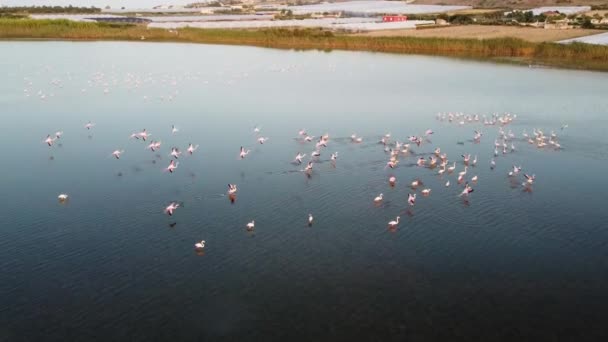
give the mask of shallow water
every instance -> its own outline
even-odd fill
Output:
[[[608,74],[511,66],[432,57],[348,52],[299,52],[245,47],[141,43],[1,42],[0,47],[0,95],[5,161],[0,171],[2,229],[0,235],[0,341],[167,340],[446,340],[581,339],[599,340],[607,334],[603,312],[607,301],[608,237],[606,202]],[[516,152],[497,156],[495,171],[488,166],[499,126],[459,125],[436,121],[435,113],[451,111],[485,114],[511,112],[518,118],[504,129],[517,133]],[[460,153],[478,154],[479,164],[467,174],[480,176],[467,204],[459,198],[455,175],[440,178],[434,171],[412,165],[419,155],[427,156],[438,146],[463,169]],[[393,170],[384,169],[388,157],[377,142],[385,132],[402,141],[429,128],[436,132]],[[298,151],[309,154],[315,145],[295,140],[301,128],[316,136],[329,132],[331,140],[309,178],[290,162]],[[557,132],[563,150],[539,149],[520,140],[524,128],[530,134],[533,128]],[[189,142],[201,145],[193,156],[182,156],[175,174],[165,173],[170,145],[185,148]],[[538,177],[530,193],[506,175],[514,163]],[[408,183],[419,177],[433,193],[407,209]],[[164,143],[157,156],[128,135],[145,128]],[[238,183],[239,193],[234,205],[224,196],[227,183]],[[65,134],[51,149],[43,143],[45,136],[61,129]],[[183,203],[172,218],[162,213],[170,200]],[[255,144],[254,126],[271,139],[264,145]],[[386,224],[400,214],[402,222],[396,231],[389,231]],[[196,255],[192,245],[205,238],[205,255]],[[485,132],[480,144],[471,143],[474,128]],[[245,160],[237,160],[241,145],[253,149]],[[385,202],[377,208],[371,199],[384,192]],[[68,192],[70,201],[62,206],[55,197]],[[335,167],[327,160],[333,151],[340,151]],[[363,137],[361,145],[349,142],[353,132]],[[126,150],[119,161],[109,155],[116,149]],[[255,232],[247,232],[244,224],[255,218]],[[313,227],[305,225],[309,211],[316,218]],[[386,182],[391,174],[399,180],[393,189]],[[89,132],[82,127],[89,119],[97,125]],[[173,123],[180,131],[171,135]]]

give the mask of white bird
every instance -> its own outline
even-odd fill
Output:
[[[183,153],[176,147],[172,147],[171,150],[170,156],[174,157],[176,159],[180,158],[178,157]]]
[[[425,136],[428,136],[434,134],[434,133],[431,129],[428,129],[427,131],[426,129]]]
[[[240,149],[240,153],[239,155],[240,159],[243,159],[249,154],[250,150],[245,150],[245,149],[242,145]]]
[[[256,140],[261,144],[263,144],[270,139],[267,137],[261,137]]]
[[[120,159],[121,154],[124,153],[124,150],[114,150],[116,151],[112,152],[112,157],[113,155],[116,159]]]
[[[334,152],[336,153],[332,153],[330,158],[332,161],[336,161],[338,157],[338,152]]]
[[[522,168],[521,166],[517,167],[518,166],[513,165],[513,171],[511,171],[507,174],[510,176],[513,176],[518,175]]]
[[[47,137],[44,141],[48,146],[52,146],[54,142],[56,139],[57,138],[52,138],[51,135],[47,135]]]
[[[476,175],[472,177],[471,180],[473,182],[477,182],[478,178],[478,176]]]
[[[431,191],[431,189],[423,189],[421,192],[421,193],[423,196],[427,196],[430,195]]]
[[[306,136],[307,134],[306,130],[305,129],[302,129],[297,133],[301,136]]]
[[[247,223],[246,228],[247,226],[247,230],[253,230],[255,226],[255,222],[253,219],[251,222]]]
[[[400,216],[398,216],[397,215],[396,220],[392,221],[389,222],[388,225],[390,228],[394,228],[399,224]]]
[[[302,163],[302,159],[307,155],[305,154],[298,153],[295,158],[294,161],[294,162],[298,162],[296,163],[300,164]]]
[[[308,223],[310,227],[313,223],[314,218],[313,218],[312,214],[309,213],[308,216]]]
[[[421,184],[420,180],[417,179],[417,180],[412,181],[411,186],[412,188],[416,188],[417,187]]]
[[[61,202],[65,202],[68,198],[69,196],[67,194],[61,193],[63,194],[58,195],[58,200]]]
[[[467,182],[465,185],[465,187],[459,196],[469,196],[467,195],[475,190],[469,186]]]
[[[151,143],[146,147],[153,151],[153,152],[160,148],[161,144],[161,142],[159,141],[151,141]]]
[[[236,184],[228,184],[228,194],[231,195],[235,194],[238,191],[237,186]]]
[[[304,140],[308,142],[311,142],[313,140],[314,136],[307,136],[309,135],[305,136]]]
[[[474,166],[476,166],[478,159],[477,160],[477,156],[476,154],[472,162],[473,167]]]
[[[321,155],[320,151],[316,150],[311,153],[311,157],[319,157]]]
[[[93,122],[92,124],[90,120],[88,123],[84,125],[84,129],[85,127],[88,131],[89,130],[94,126],[96,125]]]
[[[471,155],[469,154],[465,155],[462,155],[462,156],[464,160],[464,164],[467,165],[468,165]]]
[[[490,163],[491,167],[491,169],[494,169],[496,165],[496,163],[494,159],[492,158]]]
[[[452,166],[448,167],[448,172],[451,173],[455,170],[456,166],[456,162],[454,162]]]
[[[351,141],[355,143],[360,143],[362,142],[362,138],[361,137],[357,137],[356,134],[353,133],[351,136]]]
[[[55,134],[56,139],[60,139],[63,134],[63,131],[57,131]]]
[[[380,194],[376,197],[375,196],[374,202],[378,203],[382,201],[383,199],[383,195],[382,193]]]
[[[254,133],[259,133],[260,131],[260,127],[256,126],[255,125],[254,131],[253,129]]]
[[[408,194],[408,203],[410,206],[414,206],[415,205],[416,197],[418,195],[414,194]]]
[[[204,249],[205,245],[205,240],[201,240],[200,242],[195,243],[195,245],[194,245],[196,250],[200,250]]]
[[[535,182],[535,177],[534,173],[533,175],[524,174],[524,178],[525,177],[527,181],[525,181],[529,184],[533,184],[534,180]]]
[[[312,161],[309,161],[305,169],[306,172],[312,171],[313,167],[313,165]]]
[[[174,125],[172,125],[172,131],[171,129],[172,134],[174,134],[178,132],[180,130]]]
[[[450,185],[450,181],[449,180],[445,183],[445,187],[449,187]]]
[[[396,177],[392,176],[389,178],[389,184],[394,185],[396,181]]]
[[[165,208],[164,212],[170,216],[172,216],[174,211],[179,207],[179,204],[174,202],[172,202]]]
[[[192,153],[197,150],[199,146],[200,145],[194,145],[191,143],[190,143],[187,149],[187,151],[190,155],[194,154]]]
[[[459,178],[464,177],[467,173],[467,168],[469,167],[465,166],[464,170],[459,173]]]
[[[143,129],[143,131],[131,134],[131,138],[140,139],[140,137],[143,141],[147,141],[145,140],[152,135],[145,130],[147,129]]]
[[[173,173],[176,168],[178,167],[179,163],[180,162],[176,162],[173,160],[171,160],[169,165],[165,170],[171,173]]]

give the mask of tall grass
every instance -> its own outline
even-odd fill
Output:
[[[79,22],[60,20],[0,19],[0,38],[7,39],[37,38],[42,39],[93,40],[140,40],[142,36],[149,41],[167,41],[260,46],[267,47],[296,49],[349,50],[424,54],[479,58],[488,58],[531,61],[551,65],[574,68],[582,68],[608,71],[608,47],[578,43],[564,45],[555,43],[535,43],[513,38],[503,38],[479,40],[472,39],[402,37],[371,37],[336,34],[318,29],[270,29],[248,30],[183,28],[174,33],[164,29],[156,29],[138,25]]]

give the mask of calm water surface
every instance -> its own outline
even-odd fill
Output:
[[[242,47],[139,43],[1,42],[0,47],[0,101],[4,158],[0,174],[0,275],[0,341],[152,341],[159,340],[213,341],[464,340],[599,340],[606,337],[605,308],[608,299],[608,213],[606,209],[608,157],[608,74],[499,65],[440,58],[348,52],[298,52]],[[446,178],[429,169],[412,166],[419,155],[427,156],[438,146],[462,167],[460,153],[478,154],[479,164],[468,173],[480,177],[468,204],[457,197],[461,187],[444,188]],[[504,129],[517,133],[516,152],[496,157],[497,169],[488,167],[498,128],[437,122],[435,113],[449,111],[484,114],[510,112],[518,118]],[[377,141],[386,132],[401,140],[430,128],[436,133],[393,171],[383,169],[388,158]],[[331,140],[309,178],[290,162],[298,151],[309,154],[315,145],[294,139],[303,127],[316,136],[329,132]],[[557,131],[563,151],[541,150],[520,140],[523,130]],[[160,171],[169,163],[169,146],[187,147],[188,142],[201,145],[194,156],[183,156],[174,175]],[[408,211],[406,203],[409,182],[418,177],[434,192]],[[506,176],[513,163],[538,176],[530,194]],[[157,155],[128,135],[145,128],[164,143]],[[227,182],[239,185],[238,199],[232,205],[224,195]],[[64,135],[51,149],[42,142],[47,134],[63,129]],[[161,211],[171,200],[184,203],[171,218]],[[264,146],[255,143],[255,124],[271,139]],[[195,254],[192,245],[203,238],[208,243],[203,256]],[[403,218],[398,230],[390,232],[385,224],[399,215]],[[485,132],[480,145],[471,143],[474,128]],[[237,160],[240,145],[253,149],[245,160]],[[65,205],[58,204],[56,195],[66,192],[72,199]],[[385,202],[376,208],[371,199],[384,192]],[[361,144],[349,143],[352,132],[364,137]],[[341,156],[334,168],[328,158],[334,150]],[[244,225],[255,218],[256,232],[246,232]],[[119,161],[109,155],[116,149],[126,150]],[[307,213],[315,215],[315,225],[306,227]],[[386,182],[391,174],[399,180],[393,189]],[[82,127],[89,119],[97,125],[89,132]],[[172,123],[181,130],[173,136],[170,131]]]

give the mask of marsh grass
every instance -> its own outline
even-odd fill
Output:
[[[372,37],[337,34],[319,29],[287,29],[283,28],[248,30],[186,28],[172,31],[139,25],[81,22],[65,20],[0,19],[0,39],[55,39],[78,40],[139,40],[143,37],[148,41],[184,42],[239,45],[247,45],[288,49],[349,50],[381,52],[422,54],[517,61],[571,68],[602,70],[608,71],[608,47],[604,46],[579,43],[566,44],[548,43],[536,43],[514,38],[502,38],[478,40],[472,39],[403,37]]]

